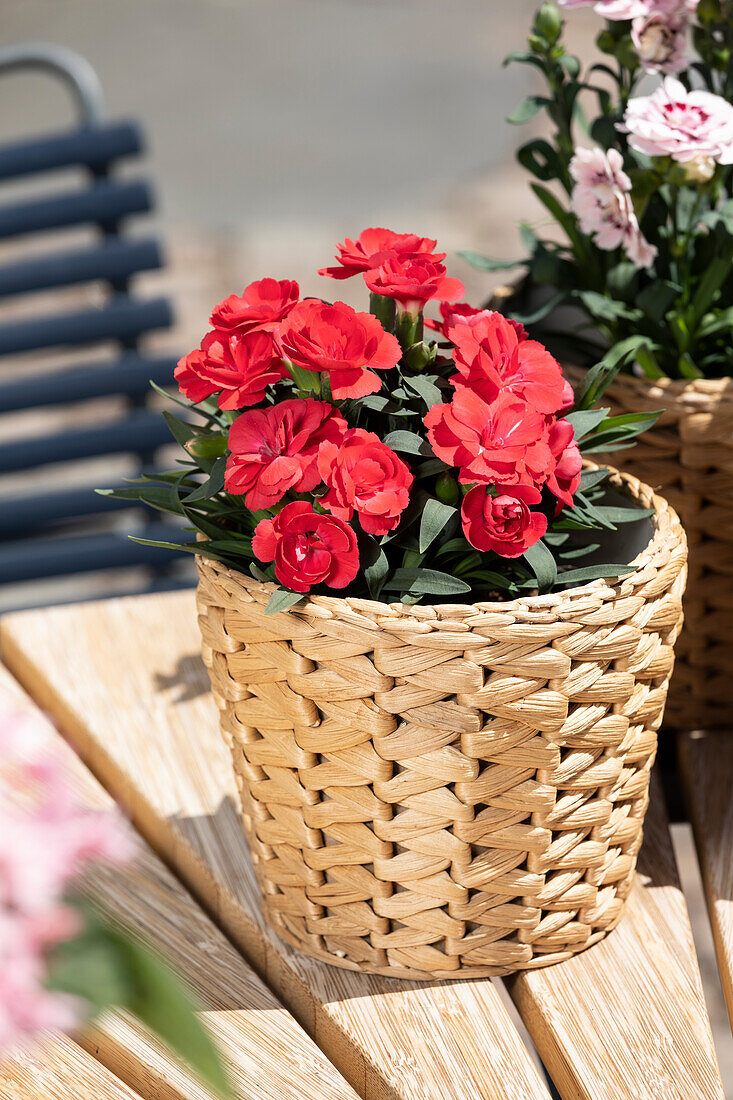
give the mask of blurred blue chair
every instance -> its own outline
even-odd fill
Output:
[[[85,308],[64,306],[70,295],[58,294],[58,305],[22,317],[22,311],[2,310],[0,331],[0,415],[121,397],[124,409],[100,420],[88,415],[82,425],[10,440],[0,432],[0,586],[92,571],[150,566],[143,588],[165,586],[166,570],[181,557],[172,551],[142,547],[126,538],[129,529],[151,538],[176,541],[176,529],[150,512],[143,516],[139,504],[102,498],[93,491],[100,482],[92,464],[103,456],[132,456],[137,471],[154,466],[159,448],[172,441],[160,413],[149,406],[151,380],[164,387],[172,383],[175,356],[146,354],[141,345],[147,333],[170,327],[173,313],[166,298],[137,297],[130,286],[137,273],[162,267],[162,252],[155,238],[128,236],[127,219],[150,211],[154,202],[148,182],[114,175],[118,161],[140,154],[144,142],[135,122],[106,122],[102,92],[96,74],[84,59],[63,47],[36,43],[0,49],[0,76],[34,67],[64,80],[76,100],[80,121],[74,128],[0,146],[0,187],[20,179],[33,182],[33,192],[0,204],[0,245],[12,238],[23,238],[24,253],[7,263],[0,259],[0,300],[93,283],[104,288],[101,303]],[[89,460],[89,482],[80,486],[28,491],[29,471],[45,474],[52,465]],[[26,241],[31,235],[92,226],[94,239],[82,246],[26,249]],[[53,189],[39,189],[35,179],[67,169],[82,170],[82,185],[56,182]],[[64,363],[52,369],[38,366],[55,350],[65,350]],[[134,506],[126,531],[112,513]],[[82,362],[69,364],[69,349],[83,349]],[[14,481],[26,485],[22,492],[13,487]],[[37,357],[30,370],[27,357]]]

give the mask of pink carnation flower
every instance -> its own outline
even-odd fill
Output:
[[[570,172],[575,184],[571,196],[571,205],[583,232],[589,234],[599,249],[610,251],[622,246],[630,260],[638,267],[650,267],[656,255],[656,248],[648,243],[641,233],[630,196],[631,182],[624,170],[621,154],[613,148],[606,154],[600,147],[577,149],[570,163]]]
[[[41,1028],[68,1027],[77,1022],[83,1005],[73,999],[44,989],[46,973],[45,953],[49,947],[78,933],[80,914],[63,900],[71,883],[89,862],[100,859],[124,863],[132,853],[132,840],[115,814],[92,812],[79,804],[69,784],[63,759],[56,751],[43,721],[33,714],[5,710],[0,703],[0,1051],[20,1043]]]
[[[629,20],[649,13],[652,6],[651,0],[558,0],[559,4],[570,9],[582,7],[593,7],[597,13],[607,19],[616,21]]]
[[[570,9],[584,7],[593,7],[597,14],[611,21],[623,21],[648,18],[655,12],[669,8],[683,9],[688,13],[692,13],[696,10],[699,0],[558,0],[559,4]]]
[[[697,0],[692,4],[687,0],[655,0],[654,6],[646,13],[633,19],[631,32],[632,40],[642,65],[648,72],[679,73],[688,66],[688,31],[691,13],[696,5]]]
[[[709,158],[720,164],[733,164],[733,106],[721,97],[705,91],[695,90],[688,93],[681,82],[672,77],[667,77],[651,96],[632,98],[628,104],[623,124],[619,124],[619,129],[628,133],[630,146],[639,152],[651,156],[670,156],[679,163],[697,162],[702,158]]]

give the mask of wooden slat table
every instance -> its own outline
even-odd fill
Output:
[[[727,731],[711,732],[700,731],[681,737],[679,744],[680,765],[686,797],[696,841],[721,978],[730,1020],[733,1027],[733,735]]]
[[[231,1080],[249,1100],[301,1100],[303,1094],[357,1100],[353,1091],[308,1036],[147,845],[143,841],[133,864],[123,869],[97,866],[88,874],[84,888],[124,929],[151,948],[157,948],[184,978],[203,1009],[203,1017],[229,1067]],[[110,1073],[109,1096],[114,1096],[111,1073],[143,1097],[153,1095],[158,1100],[207,1100],[210,1094],[186,1073],[167,1052],[127,1015],[107,1012],[94,1029],[79,1034],[73,1054],[74,1064],[90,1076],[100,1061]],[[56,731],[52,731],[69,762],[71,773],[81,801],[96,809],[110,808],[114,802]],[[50,1059],[57,1080],[72,1041],[59,1038]],[[0,693],[15,691],[20,706],[32,705],[10,681],[9,674],[0,667]],[[17,1061],[6,1071],[13,1083],[24,1064]],[[90,1080],[78,1097],[95,1100]],[[0,1066],[0,1097],[8,1083]]]
[[[3,660],[36,701],[50,713],[108,790],[122,802],[141,831],[359,1095],[372,1100],[509,1100],[550,1095],[501,995],[499,982],[483,980],[434,983],[407,983],[339,970],[309,959],[280,942],[262,922],[255,879],[238,818],[234,780],[202,663],[191,592],[111,601],[10,615],[0,625]],[[723,1095],[691,933],[659,792],[655,792],[639,876],[624,922],[607,940],[564,964],[515,977],[506,985],[562,1097],[607,1100],[659,1098],[666,1100],[722,1100]],[[314,1100],[339,1093],[309,1089]]]

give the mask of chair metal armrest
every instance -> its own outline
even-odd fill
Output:
[[[39,69],[60,78],[70,90],[76,103],[82,123],[93,125],[101,123],[105,115],[105,102],[102,87],[96,72],[89,62],[81,55],[62,45],[37,41],[16,44],[0,47],[0,75],[26,69]]]

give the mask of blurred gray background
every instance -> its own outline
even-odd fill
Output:
[[[299,278],[306,293],[325,291],[314,271],[330,260],[336,241],[374,223],[437,237],[446,251],[482,246],[503,255],[519,254],[517,220],[538,214],[524,179],[512,166],[512,148],[529,134],[506,125],[505,117],[528,89],[528,69],[500,64],[507,53],[522,44],[535,6],[533,0],[513,0],[510,13],[495,0],[190,0],[2,0],[2,35],[5,42],[42,38],[62,43],[83,53],[97,69],[105,88],[110,116],[142,118],[149,137],[149,167],[158,186],[160,223],[164,228],[176,281],[182,340],[199,338],[211,300],[265,274]],[[0,99],[0,139],[64,125],[73,115],[68,99],[53,81],[37,75],[7,77]],[[455,259],[450,265],[475,295],[485,294],[493,283]],[[573,32],[586,37],[597,21],[592,13],[576,13]],[[363,289],[355,283],[338,288],[357,304]]]
[[[498,280],[474,271],[454,256],[463,247],[506,257],[522,255],[517,223],[543,219],[524,175],[513,163],[513,149],[531,136],[527,128],[508,127],[504,118],[533,85],[529,69],[500,64],[508,51],[522,47],[536,3],[530,0],[253,0],[0,0],[2,43],[36,40],[59,42],[84,54],[102,78],[110,117],[141,119],[148,136],[148,158],[128,170],[154,179],[158,195],[157,223],[167,247],[168,269],[144,280],[173,299],[178,323],[166,340],[175,350],[186,351],[202,336],[212,303],[262,275],[298,278],[304,293],[327,294],[334,289],[316,276],[316,269],[329,263],[337,241],[372,224],[439,238],[451,271],[465,280],[469,296],[478,305]],[[45,76],[25,75],[0,79],[0,142],[70,124],[74,113],[65,91]],[[733,1077],[733,1051],[688,827],[673,830],[692,915],[724,1079]],[[600,23],[592,11],[570,12],[568,41],[587,58]],[[366,302],[361,279],[339,284],[337,294],[356,305]],[[27,425],[17,417],[3,432],[23,432]]]

